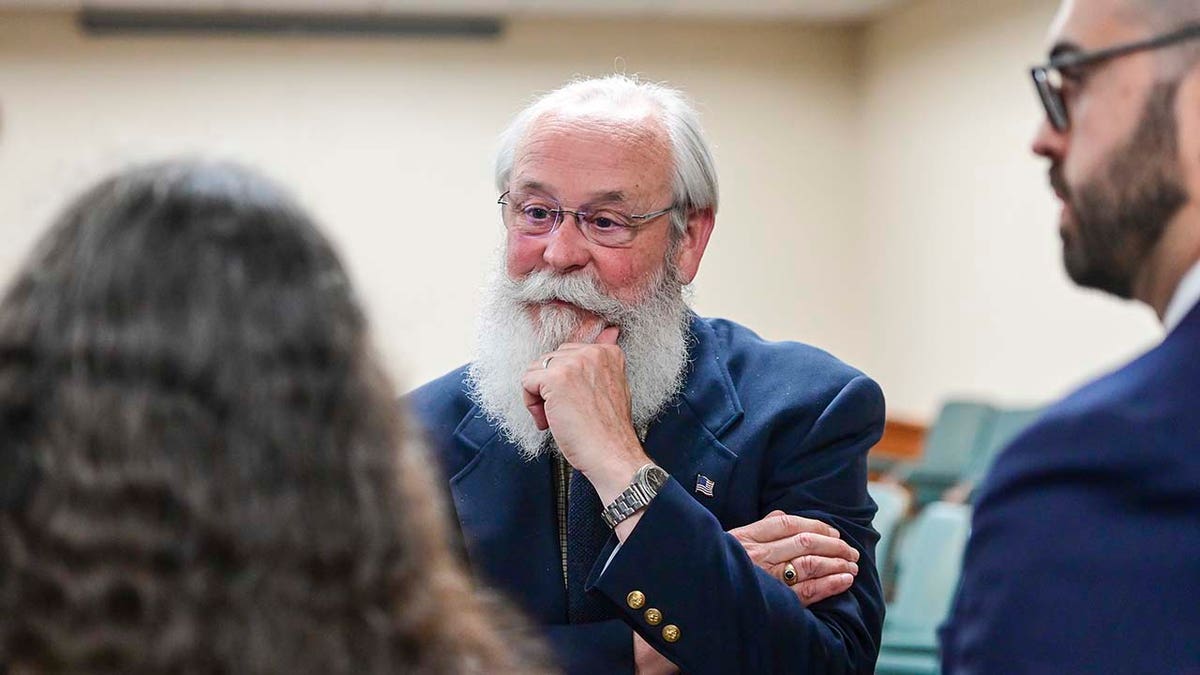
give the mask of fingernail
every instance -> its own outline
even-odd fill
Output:
[[[855,575],[858,573],[859,569],[857,564],[855,563],[850,563],[851,570],[851,574]]]

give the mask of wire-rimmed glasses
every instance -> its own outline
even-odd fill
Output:
[[[659,210],[643,214],[628,214],[604,205],[574,210],[564,208],[554,199],[542,195],[505,191],[496,202],[505,206],[504,222],[507,228],[525,236],[536,237],[548,235],[559,227],[567,214],[573,215],[581,232],[588,241],[604,247],[621,248],[630,246],[640,229],[649,222],[666,214],[676,208],[675,204]]]

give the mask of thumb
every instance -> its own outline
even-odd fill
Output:
[[[610,326],[602,330],[595,340],[594,344],[599,344],[616,345],[617,343],[620,332],[619,328],[615,326]]]

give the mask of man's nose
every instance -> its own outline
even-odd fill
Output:
[[[564,212],[559,226],[547,236],[546,243],[543,253],[543,260],[554,269],[560,272],[569,272],[586,266],[590,258],[590,244],[583,235],[576,215],[571,212]]]
[[[1044,119],[1039,126],[1032,143],[1031,149],[1034,154],[1056,161],[1061,160],[1067,147],[1067,134],[1056,129],[1048,119]]]

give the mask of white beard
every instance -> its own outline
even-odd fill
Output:
[[[524,403],[520,380],[532,362],[568,341],[592,342],[607,324],[620,328],[618,343],[625,355],[633,424],[640,438],[665,405],[677,396],[682,388],[688,352],[688,306],[676,274],[664,266],[635,301],[626,304],[605,294],[593,276],[583,273],[563,275],[550,271],[536,271],[519,280],[510,280],[501,267],[493,272],[484,292],[484,304],[478,321],[475,353],[468,371],[468,394],[511,443],[515,444],[526,459],[532,459],[552,449],[550,432],[539,430]],[[544,305],[538,308],[538,321],[532,321],[529,308],[553,300],[563,301],[597,315],[602,320],[584,335],[579,334],[583,321],[575,310]]]

